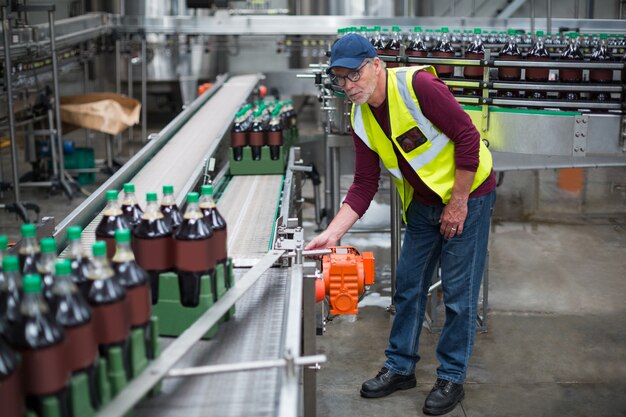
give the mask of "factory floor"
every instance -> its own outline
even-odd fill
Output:
[[[593,201],[593,215],[579,214],[580,200],[568,194],[549,193],[549,199],[539,193],[544,215],[527,216],[520,220],[520,193],[509,191],[520,184],[505,181],[500,190],[491,231],[488,330],[478,335],[465,386],[466,398],[449,416],[626,416],[626,207],[626,195],[613,185],[624,183],[624,168],[596,170],[605,173],[600,180],[590,174],[587,178],[596,190],[607,190]],[[417,387],[379,399],[364,399],[358,394],[361,383],[375,375],[382,365],[389,331],[393,317],[388,311],[391,283],[389,233],[350,233],[341,242],[376,253],[377,282],[363,300],[358,316],[337,317],[326,323],[326,334],[317,338],[318,351],[327,355],[328,361],[317,373],[317,415],[325,417],[362,416],[420,416],[423,403],[435,379],[437,362],[434,352],[439,335],[423,329],[420,350],[422,358],[416,369]],[[58,223],[85,198],[79,195],[70,201],[62,194],[50,195],[46,189],[24,189],[25,200],[39,204],[43,215],[54,215]],[[11,240],[18,240],[20,221],[12,214],[0,211],[0,233],[8,234]],[[306,206],[304,223],[308,238],[315,234],[311,205]],[[538,184],[554,185],[552,176],[538,176]],[[376,210],[388,211],[384,201],[370,209],[376,218]],[[5,150],[2,156],[7,179],[9,162]],[[9,192],[0,198],[0,203],[13,201]],[[553,207],[575,207],[561,213]],[[306,187],[305,196],[312,197],[311,188]],[[587,198],[585,206],[588,213],[591,206]],[[133,154],[125,148],[123,157]],[[98,184],[107,177],[98,175]],[[93,190],[97,184],[86,188]]]
[[[567,215],[568,224],[501,220],[507,217],[507,201],[498,201],[491,229],[487,331],[478,334],[465,385],[465,400],[448,416],[547,416],[626,416],[626,269],[626,210],[608,215],[581,216]],[[358,394],[362,382],[375,376],[385,360],[384,353],[393,317],[386,308],[391,302],[390,241],[387,233],[354,234],[347,234],[341,243],[356,245],[360,250],[375,251],[377,282],[362,301],[358,316],[335,317],[327,323],[325,335],[317,338],[319,352],[326,354],[328,361],[318,373],[317,415],[338,417],[359,416],[421,416],[423,403],[435,380],[438,363],[435,354],[438,335],[423,327],[419,349],[422,358],[416,369],[417,387],[379,399],[365,399]]]

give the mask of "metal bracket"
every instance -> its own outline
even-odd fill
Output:
[[[484,87],[481,89],[482,93],[483,103],[481,106],[481,122],[480,131],[481,139],[487,139],[486,135],[489,129],[489,105],[487,104],[487,100],[489,97],[489,91],[487,87],[486,87],[489,83],[489,67],[484,65],[483,70],[483,77]],[[490,56],[490,50],[486,48],[484,57],[485,61],[489,61],[491,57]]]
[[[573,156],[579,157],[580,156],[586,156],[587,146],[589,119],[589,115],[581,115],[575,117],[574,129],[573,136]]]

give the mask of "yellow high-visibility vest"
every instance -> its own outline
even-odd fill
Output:
[[[413,76],[416,71],[425,70],[436,76],[433,66],[416,66],[387,69],[387,101],[391,134],[387,136],[376,120],[368,104],[352,106],[351,120],[353,129],[360,139],[382,159],[384,165],[391,174],[402,201],[403,217],[406,223],[405,214],[412,199],[414,190],[401,174],[394,146],[428,187],[441,197],[445,205],[450,200],[455,178],[454,143],[422,113],[412,85]],[[484,143],[480,140],[479,165],[471,188],[472,192],[487,179],[492,169],[492,156]],[[408,136],[415,138],[415,127],[421,132],[416,148],[405,150],[398,142],[397,138]]]

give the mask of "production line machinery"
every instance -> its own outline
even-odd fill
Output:
[[[67,228],[73,225],[84,226],[82,244],[88,249],[95,240],[95,228],[101,217],[106,189],[119,189],[124,182],[133,182],[139,195],[158,189],[165,183],[174,185],[178,205],[183,202],[184,196],[209,178],[219,191],[219,209],[227,221],[229,257],[233,259],[235,284],[192,325],[171,343],[164,339],[161,354],[107,405],[98,411],[98,416],[122,416],[134,407],[137,416],[178,416],[183,403],[187,412],[218,416],[284,416],[315,415],[315,371],[326,358],[315,353],[315,336],[319,325],[316,318],[315,291],[315,263],[303,263],[303,230],[297,217],[301,176],[309,167],[302,164],[298,148],[290,148],[287,169],[285,175],[253,175],[229,177],[226,165],[216,172],[210,167],[219,156],[220,143],[227,133],[237,110],[257,87],[261,75],[225,76],[220,77],[211,89],[200,96],[159,133],[151,136],[147,145],[54,229],[53,234],[60,247],[64,247]],[[208,341],[199,341],[236,304],[236,315],[223,325],[216,337]],[[139,403],[151,389],[162,380],[161,394]],[[365,282],[362,272],[357,279],[361,284],[356,294],[357,299],[362,294]],[[368,260],[369,282],[373,280],[373,257]]]

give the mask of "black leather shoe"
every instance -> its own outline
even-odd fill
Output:
[[[371,398],[377,398],[386,396],[398,390],[404,390],[412,388],[416,386],[416,380],[415,375],[402,375],[395,373],[384,367],[383,367],[377,376],[363,383],[360,392],[362,397]]]
[[[463,384],[458,384],[439,378],[438,378],[433,388],[425,401],[423,409],[424,414],[437,416],[445,414],[453,410],[456,406],[464,397],[464,393]]]

